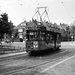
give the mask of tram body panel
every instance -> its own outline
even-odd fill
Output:
[[[49,49],[54,49],[55,45],[55,43],[50,41],[50,39],[47,43],[47,41],[27,41],[26,44],[26,48],[27,52],[30,51],[36,51]],[[61,42],[56,41],[56,48],[57,48],[61,47]],[[54,41],[54,40],[53,39],[53,41]]]

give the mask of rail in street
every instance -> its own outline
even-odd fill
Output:
[[[35,56],[31,56],[27,55],[27,53],[20,55],[16,56],[12,56],[12,58],[8,57],[10,58],[4,58],[0,60],[0,67],[1,65],[0,70],[0,74],[3,75],[11,75],[9,74],[14,75],[21,75],[21,74],[25,75],[34,74],[34,75],[38,73],[39,74],[42,72],[40,71],[45,71],[43,70],[50,66],[58,62],[60,62],[60,61],[72,56],[75,55],[75,49],[73,45],[70,46],[71,43],[62,43],[62,46],[60,51],[56,52],[49,53],[48,55]],[[65,48],[69,46],[72,48]]]

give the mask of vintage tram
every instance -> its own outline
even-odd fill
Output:
[[[38,23],[37,21],[37,25],[33,20],[31,23],[30,21],[27,25],[26,30],[26,50],[29,54],[35,51],[44,50],[49,49],[53,49],[54,50],[59,49],[59,48],[61,45],[61,32],[60,28],[51,27],[51,26],[46,23],[42,23],[40,22]]]
[[[40,18],[41,21],[37,21],[36,19],[34,20],[35,19],[31,20],[33,21],[27,22],[26,27],[26,52],[30,54],[33,52],[45,50],[51,49],[55,50],[60,48],[61,46],[61,31],[59,27],[60,26],[55,25],[51,25],[48,21],[42,21],[41,15]],[[46,14],[47,14],[46,9],[46,7],[44,7],[45,9]],[[39,7],[38,10],[39,11],[37,11],[40,16],[39,9]]]

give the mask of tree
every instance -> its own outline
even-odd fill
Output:
[[[8,33],[11,38],[13,31],[14,26],[15,27],[11,21],[9,23],[9,28]]]
[[[7,13],[3,13],[2,15],[1,13],[0,22],[0,38],[1,40],[4,36],[4,34],[7,34],[11,36],[13,30],[13,26],[14,27],[12,22],[10,21],[9,23],[8,18],[8,14]]]
[[[64,23],[62,25],[60,22],[60,26],[62,29],[61,28],[62,32],[62,35],[61,33],[62,39],[62,41],[70,41],[71,40],[70,29],[69,25]]]
[[[66,36],[68,41],[72,40],[71,39],[71,31],[70,26],[67,26],[66,29]]]

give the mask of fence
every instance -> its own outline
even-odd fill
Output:
[[[20,45],[16,44],[12,43],[14,44],[9,43],[11,44],[3,43],[5,44],[0,44],[0,54],[12,52],[23,51],[25,50],[25,44],[23,45],[21,45],[19,44]]]

